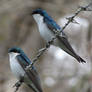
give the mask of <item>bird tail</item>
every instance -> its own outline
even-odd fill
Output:
[[[44,92],[41,90],[39,91],[34,88],[34,87],[29,84],[27,85],[35,92]]]
[[[86,63],[85,59],[84,61],[79,55],[78,58],[75,59],[77,59],[79,63]]]
[[[37,92],[32,86],[28,84],[29,87],[35,92]]]
[[[61,43],[61,47],[60,45],[61,49],[62,49],[69,54],[78,60],[79,63],[86,63],[86,61],[82,59],[79,55],[77,55],[68,41],[66,37],[57,36],[57,37],[60,41]]]

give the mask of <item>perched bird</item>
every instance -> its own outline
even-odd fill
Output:
[[[49,42],[53,37],[54,35],[55,37],[55,31],[60,31],[61,29],[61,27],[53,20],[51,16],[49,16],[45,10],[39,8],[39,9],[34,10],[32,11],[32,15],[36,22],[38,26],[40,34],[46,41],[47,42]],[[55,40],[53,45],[60,47],[62,49],[70,55],[77,59],[79,63],[80,62],[86,62],[86,61],[82,59],[79,55],[77,55],[68,41],[68,39],[65,33],[64,33],[62,30],[61,35],[57,36],[57,39]]]
[[[13,73],[17,78],[19,80],[21,80],[27,85],[35,92],[43,92],[41,86],[40,79],[35,67],[33,66],[31,67],[33,68],[26,71],[25,69],[26,67],[27,66],[32,63],[28,57],[26,55],[21,48],[16,47],[12,47],[14,48],[10,48],[8,51],[9,55],[10,66]]]

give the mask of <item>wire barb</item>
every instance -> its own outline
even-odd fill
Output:
[[[69,18],[65,18],[70,22],[71,20],[71,23],[79,24],[76,20],[71,18],[72,17],[67,17]]]

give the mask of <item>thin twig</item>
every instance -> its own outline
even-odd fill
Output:
[[[79,23],[75,21],[77,20],[74,19],[80,12],[85,11],[92,11],[92,10],[88,8],[92,5],[92,2],[90,3],[86,6],[85,7],[81,6],[80,6],[76,12],[75,11],[74,15],[66,19],[68,19],[68,20],[66,24],[65,24],[63,28],[62,26],[62,29],[58,31],[53,31],[55,32],[55,36],[50,40],[52,41],[49,41],[46,45],[40,52],[38,50],[38,53],[34,59],[33,59],[31,64],[30,65],[26,67],[26,70],[30,69],[36,62],[40,57],[42,54],[43,56],[43,53],[47,50],[57,37],[57,35],[60,35],[63,30],[71,23]]]

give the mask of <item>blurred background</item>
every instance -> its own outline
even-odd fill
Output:
[[[80,5],[86,5],[91,1],[89,0],[0,0],[0,92],[14,92],[14,88],[11,87],[16,83],[17,79],[15,78],[11,72],[9,64],[8,51],[9,48],[13,46],[17,46],[23,49],[30,59],[32,59],[35,57],[38,50],[45,46],[45,42],[44,41],[41,37],[38,30],[36,23],[30,14],[32,10],[38,8],[42,8],[46,10],[56,21],[61,27],[67,22],[66,17],[71,16],[77,9]],[[75,51],[85,60],[88,62],[85,64],[78,63],[75,59],[57,47],[53,46],[50,47],[39,60],[36,64],[41,80],[42,87],[44,92],[92,92],[92,12],[81,12],[78,17],[75,18],[76,20],[79,24],[75,24],[71,23],[64,31],[68,36],[70,42]],[[31,92],[31,91],[26,85],[22,85],[18,92]]]

